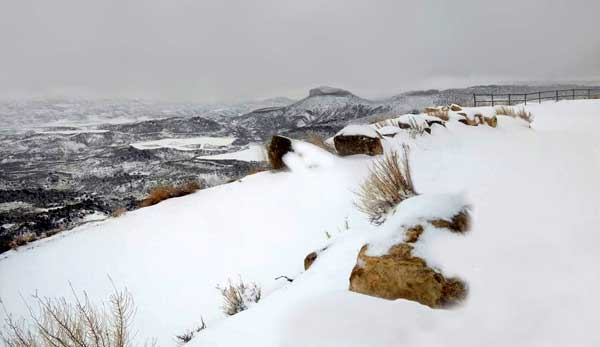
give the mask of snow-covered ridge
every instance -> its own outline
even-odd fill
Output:
[[[36,292],[50,296],[69,295],[69,280],[76,289],[86,289],[93,300],[106,297],[111,290],[105,274],[110,274],[117,286],[127,286],[136,300],[138,337],[157,337],[161,346],[175,345],[173,336],[199,324],[202,316],[209,326],[192,340],[188,346],[482,346],[594,346],[600,343],[594,332],[598,314],[591,308],[600,306],[600,280],[594,276],[600,257],[595,246],[598,242],[600,153],[596,136],[600,100],[552,102],[526,106],[537,117],[531,129],[518,120],[501,116],[496,128],[448,122],[447,127],[436,127],[430,136],[385,138],[383,144],[387,152],[408,142],[416,189],[428,201],[406,200],[381,228],[370,225],[353,204],[356,191],[375,158],[359,155],[342,159],[303,143],[295,154],[286,158],[291,171],[258,173],[237,181],[126,214],[121,218],[85,225],[68,234],[34,244],[29,249],[8,252],[0,262],[0,295],[8,310],[22,315],[27,313],[20,296]],[[431,264],[439,264],[446,273],[459,275],[469,282],[470,296],[463,306],[452,310],[435,310],[407,300],[389,301],[348,292],[348,279],[360,247],[395,224],[411,219],[411,203],[434,214],[436,206],[458,206],[466,200],[473,206],[473,231],[467,236],[425,232],[424,248],[416,247]],[[215,287],[239,276],[262,285],[264,298],[248,310],[226,319],[220,311],[221,299]],[[302,262],[307,253],[327,247],[307,272]],[[292,277],[294,282],[273,279],[281,275]]]

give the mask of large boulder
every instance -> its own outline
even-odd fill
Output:
[[[269,162],[270,162],[272,169],[278,170],[286,168],[286,166],[282,159],[284,155],[289,152],[293,151],[292,142],[289,138],[277,135],[272,137],[272,138],[267,148]]]
[[[380,136],[372,127],[364,125],[351,125],[346,127],[336,134],[334,138],[334,145],[336,150],[339,155],[344,156],[359,154],[376,155],[383,154],[383,148],[381,143]]]
[[[433,308],[441,308],[449,306],[464,299],[466,295],[466,286],[460,279],[444,277],[441,273],[429,267],[424,259],[412,255],[413,246],[408,243],[398,243],[390,248],[387,254],[379,256],[371,256],[367,255],[369,245],[364,245],[358,254],[357,263],[350,275],[350,290],[359,293],[391,300],[400,299],[400,298],[415,301]]]
[[[467,295],[467,285],[459,278],[447,277],[438,269],[429,266],[426,259],[413,255],[416,246],[428,239],[421,236],[425,233],[449,232],[462,234],[468,231],[470,226],[470,217],[466,206],[462,208],[458,207],[444,218],[419,217],[414,216],[405,220],[411,223],[393,227],[387,235],[375,237],[360,249],[355,266],[352,271],[349,280],[349,289],[355,292],[391,300],[404,299],[415,301],[433,308],[443,308],[462,301]],[[411,211],[418,205],[413,204]],[[395,211],[399,216],[402,212]]]

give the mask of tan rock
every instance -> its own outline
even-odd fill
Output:
[[[455,112],[462,111],[462,107],[456,104],[451,104],[450,106],[450,110]]]
[[[470,215],[467,209],[464,209],[449,220],[445,219],[438,219],[429,221],[432,225],[438,228],[443,228],[447,229],[452,232],[460,233],[464,233],[470,230],[471,224]]]
[[[412,256],[413,247],[406,243],[400,243],[391,247],[388,254],[380,256],[367,256],[368,245],[364,245],[358,254],[357,263],[350,276],[350,291],[392,300],[401,298],[415,301],[433,308],[442,308],[458,302],[465,298],[467,291],[466,285],[460,280],[455,278],[446,278],[440,273],[427,266],[426,262],[421,258]]]
[[[411,228],[407,229],[405,233],[405,237],[404,241],[408,243],[413,243],[417,241],[422,233],[423,233],[424,229],[422,225],[418,225]]]
[[[484,120],[487,125],[491,127],[496,128],[497,126],[497,118],[495,115],[491,117],[484,117]]]

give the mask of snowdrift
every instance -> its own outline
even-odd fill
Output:
[[[301,144],[283,158],[290,171],[259,173],[234,182],[126,214],[119,218],[85,226],[4,254],[0,260],[0,296],[8,310],[18,315],[27,313],[20,295],[69,296],[69,281],[76,289],[87,290],[92,299],[100,300],[112,292],[108,274],[118,286],[128,287],[138,306],[136,325],[139,337],[157,337],[161,347],[175,344],[174,336],[206,320],[208,328],[197,334],[188,346],[524,346],[594,346],[600,344],[596,331],[600,284],[597,274],[600,215],[600,151],[595,126],[600,118],[600,100],[552,102],[526,106],[536,117],[532,127],[517,118],[499,117],[497,127],[470,127],[453,121],[434,129],[431,135],[412,137],[399,133],[381,138],[385,151],[409,143],[414,183],[420,194],[448,199],[460,197],[472,205],[473,229],[466,238],[449,233],[432,234],[417,250],[432,265],[443,269],[444,274],[461,276],[469,283],[469,297],[460,307],[441,311],[407,300],[390,301],[350,292],[348,280],[360,248],[376,236],[385,235],[385,229],[371,225],[353,204],[358,187],[375,157],[360,155],[339,158],[309,144]],[[262,285],[263,296],[259,303],[232,317],[225,318],[216,286],[239,277]],[[328,251],[322,252],[306,272],[302,263],[307,253],[326,247]],[[282,274],[295,281],[274,280]]]

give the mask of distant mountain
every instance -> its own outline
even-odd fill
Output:
[[[346,90],[326,86],[310,89],[308,97],[287,106],[262,108],[232,119],[232,124],[249,130],[255,138],[264,138],[275,133],[293,129],[329,126],[334,124],[341,123],[382,113],[392,110],[391,105],[364,99],[357,96]]]

